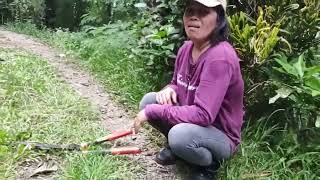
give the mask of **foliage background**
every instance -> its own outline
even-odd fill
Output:
[[[312,155],[320,150],[320,83],[320,0],[286,0],[282,1],[268,0],[259,1],[253,0],[230,0],[228,8],[229,22],[231,32],[230,39],[239,54],[246,88],[245,97],[246,113],[244,133],[244,137],[254,137],[252,141],[244,140],[237,158],[226,165],[225,169],[240,175],[241,169],[237,171],[237,165],[247,164],[248,168],[260,164],[258,172],[270,172],[277,161],[276,171],[271,173],[273,177],[283,179],[297,175],[303,179],[312,179],[320,176],[319,170],[313,167],[319,167],[320,158]],[[73,52],[85,59],[84,64],[87,66],[109,85],[114,85],[110,89],[120,96],[121,102],[129,106],[135,106],[143,94],[149,91],[156,91],[163,87],[171,78],[175,54],[186,38],[181,21],[185,0],[128,0],[81,0],[53,1],[35,0],[31,1],[17,0],[7,0],[0,3],[0,14],[2,23],[16,21],[13,29],[37,36],[55,45]],[[20,25],[16,22],[31,22],[41,29],[41,34],[32,26]],[[249,155],[247,151],[254,152]],[[58,36],[58,39],[50,36]]]

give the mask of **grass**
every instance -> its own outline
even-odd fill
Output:
[[[143,94],[149,91],[154,90],[159,82],[150,81],[150,74],[145,73],[144,67],[139,64],[139,60],[127,58],[129,55],[127,49],[132,41],[123,38],[127,32],[123,32],[118,35],[103,34],[99,34],[95,36],[90,36],[85,32],[70,33],[59,30],[58,31],[38,30],[33,25],[27,24],[10,24],[9,29],[31,35],[39,38],[43,41],[55,46],[64,49],[69,54],[74,54],[83,59],[76,63],[86,66],[92,73],[96,74],[99,79],[103,81],[107,89],[116,94],[119,100],[127,106],[135,108],[139,100]],[[319,150],[315,150],[307,151],[297,143],[295,135],[291,134],[287,131],[276,126],[270,126],[265,117],[253,123],[247,122],[242,137],[243,141],[237,153],[234,158],[224,164],[220,171],[220,179],[236,180],[241,179],[290,179],[320,180],[320,155]],[[156,141],[159,137],[152,137]]]
[[[62,169],[59,173],[59,179],[93,179],[124,179],[128,177],[135,179],[134,170],[134,165],[130,164],[124,157],[104,156],[85,156],[80,154],[66,153],[58,154],[54,153],[49,155],[42,152],[36,152],[28,150],[21,146],[17,146],[17,142],[24,141],[34,141],[50,143],[79,143],[85,141],[89,141],[107,133],[101,127],[98,120],[98,110],[86,101],[82,99],[64,82],[60,79],[46,62],[38,57],[21,51],[0,49],[0,58],[4,60],[0,62],[0,161],[0,177],[7,179],[15,179],[17,175],[19,167],[26,162],[51,156],[62,160]]]
[[[320,175],[320,170],[315,167],[320,167],[320,152],[316,150],[314,151],[304,152],[302,147],[294,143],[294,136],[287,131],[275,126],[269,126],[265,118],[253,123],[248,122],[242,135],[243,140],[239,149],[234,158],[224,164],[224,168],[221,174],[222,179],[278,179],[303,180],[319,179]],[[282,142],[272,145],[273,138],[281,138]]]
[[[109,29],[108,31],[103,31],[99,34],[98,32],[82,32],[72,33],[60,30],[50,31],[46,29],[40,30],[35,27],[35,25],[26,23],[17,23],[13,24],[8,24],[7,29],[30,35],[36,37],[49,44],[64,50],[67,55],[79,57],[83,60],[74,62],[91,71],[105,86],[109,92],[115,94],[118,101],[130,108],[137,109],[137,104],[145,93],[156,90],[158,83],[153,80],[152,79],[153,74],[146,72],[144,67],[138,59],[130,58],[130,53],[127,49],[136,45],[136,41],[132,37],[129,31],[120,31],[117,26]]]

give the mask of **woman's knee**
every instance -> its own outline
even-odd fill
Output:
[[[187,123],[183,123],[173,126],[169,132],[168,138],[169,144],[169,145],[171,149],[176,155],[190,163],[197,164],[197,165],[206,166],[211,164],[212,162],[212,157],[211,152],[207,149],[203,147],[199,147],[199,144],[195,138],[196,136],[193,130],[195,126],[195,125]]]
[[[169,145],[173,150],[178,151],[185,149],[186,147],[190,142],[191,141],[189,137],[190,137],[190,128],[190,124],[186,123],[182,123],[176,125],[171,128],[168,134],[168,137]]]
[[[150,92],[146,94],[145,94],[141,100],[139,104],[139,108],[140,110],[144,109],[146,105],[151,104],[157,104],[156,98],[156,94],[158,93],[155,92]]]

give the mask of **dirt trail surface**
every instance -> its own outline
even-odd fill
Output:
[[[45,59],[56,69],[58,74],[81,96],[85,98],[94,105],[98,106],[101,112],[101,116],[100,118],[103,126],[110,131],[126,129],[131,125],[134,113],[124,109],[118,104],[112,101],[110,96],[104,90],[101,85],[98,84],[89,73],[82,70],[73,64],[68,62],[65,56],[61,56],[58,51],[38,41],[27,36],[0,29],[0,48],[13,48],[22,49],[37,55]],[[175,166],[165,167],[156,164],[153,159],[155,157],[151,154],[155,151],[148,147],[148,142],[146,136],[146,132],[141,131],[136,141],[129,143],[140,147],[143,151],[142,155],[128,156],[138,163],[144,168],[143,172],[137,176],[141,179],[153,180],[162,179],[177,179],[175,175]],[[126,139],[122,139],[119,143],[122,144],[122,140],[125,145]]]

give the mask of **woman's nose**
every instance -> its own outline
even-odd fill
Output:
[[[199,20],[198,17],[194,16],[192,16],[191,15],[190,20],[193,21]]]

